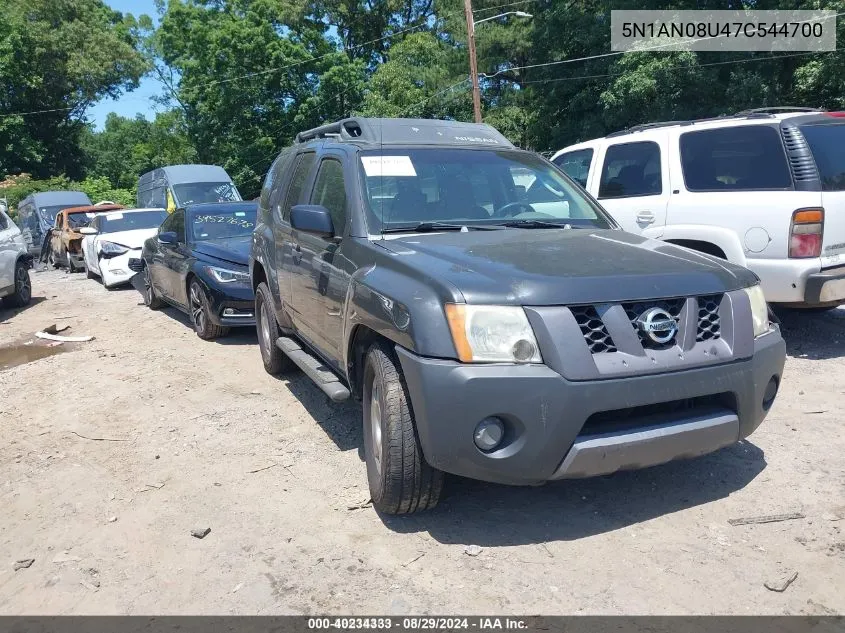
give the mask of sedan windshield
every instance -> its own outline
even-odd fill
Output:
[[[191,228],[193,239],[199,241],[239,237],[250,235],[255,227],[256,215],[256,209],[245,209],[216,210],[212,212],[201,210],[191,215]]]
[[[180,206],[191,204],[240,201],[241,198],[237,189],[233,183],[229,182],[204,182],[202,183],[190,183],[173,185],[174,193]]]
[[[100,223],[100,233],[111,233],[142,229],[156,228],[167,218],[168,214],[165,210],[150,211],[128,212],[124,213],[118,212],[105,214]]]
[[[497,225],[504,227],[543,228],[568,227],[613,228],[613,221],[573,183],[554,167],[533,154],[517,150],[412,149],[364,152],[360,158],[370,211],[369,222],[372,232],[411,230],[424,223],[443,223],[471,227]]]

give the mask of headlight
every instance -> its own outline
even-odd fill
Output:
[[[210,266],[206,266],[205,269],[214,279],[221,283],[250,282],[250,274],[229,269]]]
[[[758,284],[745,289],[750,301],[752,314],[753,332],[755,338],[767,332],[770,328],[770,324],[768,316],[768,307],[761,286]]]
[[[102,254],[113,256],[120,255],[126,253],[129,249],[121,245],[112,242],[106,241],[102,241],[100,244],[100,249]]]
[[[445,309],[452,336],[460,360],[464,362],[498,362],[541,363],[542,360],[534,334],[522,307],[514,306],[495,306],[456,304],[446,304]]]

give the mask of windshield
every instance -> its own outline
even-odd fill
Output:
[[[223,210],[216,210],[212,212],[200,211],[191,216],[191,228],[193,239],[198,241],[237,237],[250,235],[255,227],[256,208],[246,210],[241,209]]]
[[[67,216],[67,221],[70,228],[79,228],[87,225],[96,214],[93,213],[78,212],[80,213],[69,213]]]
[[[845,124],[834,123],[832,124],[811,124],[805,125],[800,128],[810,147],[820,174],[823,191],[845,191]]]
[[[169,214],[163,210],[150,211],[123,213],[119,212],[105,214],[100,222],[100,233],[111,233],[141,229],[149,229],[158,227]]]
[[[206,182],[202,183],[190,183],[173,185],[173,190],[179,206],[200,203],[241,201],[240,193],[232,182]]]
[[[421,223],[434,222],[472,226],[532,221],[577,227],[612,228],[612,221],[571,182],[552,166],[533,154],[521,151],[438,149],[393,150],[362,153],[361,162],[369,206],[369,223],[373,232],[416,226]]]

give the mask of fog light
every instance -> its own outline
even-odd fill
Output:
[[[504,436],[504,425],[501,419],[494,417],[488,417],[481,421],[477,426],[474,433],[474,442],[479,449],[486,452],[492,451],[501,443]]]
[[[232,316],[236,313],[235,312],[232,308],[225,308],[223,312],[223,315],[226,316]]]
[[[777,376],[772,376],[769,381],[764,392],[762,403],[763,410],[767,410],[772,406],[779,388]]]

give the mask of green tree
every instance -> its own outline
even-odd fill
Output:
[[[141,174],[161,166],[196,162],[197,153],[189,141],[183,113],[179,110],[158,113],[152,122],[139,115],[133,119],[122,117],[112,113],[107,117],[103,131],[98,132],[88,131],[83,139],[88,175],[107,178],[113,188],[134,189]]]
[[[146,67],[145,60],[135,47],[135,20],[110,9],[100,0],[5,0],[0,16],[0,112],[7,114],[0,118],[0,174],[25,171],[41,177],[64,172],[75,177],[82,175],[83,168],[79,141],[84,125],[82,118],[89,105],[106,96],[114,97],[136,86]],[[34,114],[8,114],[38,112]]]

